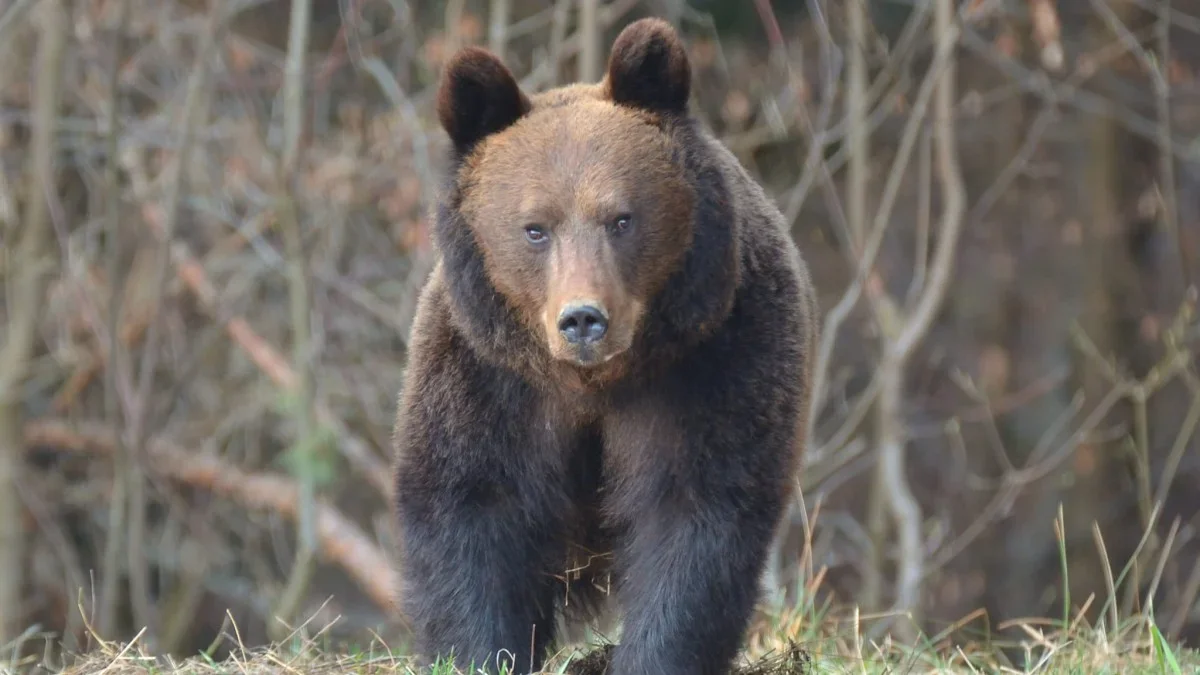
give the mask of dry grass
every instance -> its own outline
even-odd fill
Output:
[[[923,638],[916,647],[865,642],[862,622],[856,614],[838,620],[807,609],[792,611],[762,622],[755,628],[734,675],[807,675],[909,673],[913,674],[976,673],[1066,675],[1080,674],[1113,675],[1177,675],[1200,673],[1200,652],[1167,647],[1153,622],[1142,616],[1126,620],[1113,635],[1089,626],[1079,617],[1065,628],[1056,620],[1013,622],[1023,638],[1006,642],[987,640],[963,642],[970,621],[959,622],[939,635]],[[241,645],[237,626],[231,623],[224,637],[234,644],[231,657],[219,662],[201,654],[185,660],[149,656],[136,640],[127,644],[103,642],[65,668],[51,668],[39,663],[9,663],[3,672],[60,673],[64,675],[192,675],[294,673],[320,675],[326,673],[416,675],[416,664],[398,648],[377,637],[360,649],[331,648],[321,631],[315,635],[293,638],[272,648],[251,649]],[[542,672],[581,675],[602,675],[609,648],[602,646],[590,652],[576,648],[556,655]],[[437,665],[431,675],[469,675],[449,665]]]
[[[732,675],[934,674],[1065,675],[1200,675],[1200,651],[1168,644],[1154,618],[1152,601],[1141,604],[1146,611],[1123,614],[1117,602],[1130,565],[1109,581],[1106,597],[1090,596],[1077,605],[1066,597],[1060,617],[1016,619],[993,626],[984,610],[977,610],[931,635],[922,634],[912,643],[892,642],[897,624],[913,622],[893,613],[862,615],[857,608],[832,608],[831,597],[821,591],[827,577],[823,572],[807,575],[795,603],[777,611],[764,608],[757,616]],[[246,646],[237,622],[228,614],[224,630],[205,652],[184,660],[151,655],[137,636],[128,644],[101,640],[90,621],[83,619],[93,646],[85,654],[68,656],[63,668],[32,660],[4,663],[5,649],[0,645],[0,673],[23,672],[69,675],[199,675],[276,673],[425,675],[404,648],[370,632],[372,638],[354,646],[334,641],[334,621],[318,624],[319,611],[278,643],[268,647]],[[611,646],[601,639],[588,644],[571,646],[552,656],[541,675],[604,675]],[[430,675],[471,675],[474,671],[438,663]],[[891,628],[881,643],[867,636],[878,628]],[[11,653],[29,653],[30,636]],[[1067,552],[1060,539],[1060,553],[1066,570]],[[219,650],[230,655],[219,661],[211,657]]]

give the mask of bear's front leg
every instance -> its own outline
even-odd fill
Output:
[[[613,485],[608,508],[624,524],[625,538],[617,552],[618,592],[624,620],[620,643],[615,649],[609,675],[727,675],[747,630],[759,593],[759,585],[773,535],[787,499],[794,454],[795,426],[784,416],[753,414],[753,400],[713,406],[710,397],[723,398],[709,386],[709,396],[683,396],[672,401],[652,400],[633,403],[621,420],[610,427]]]
[[[632,545],[625,551],[630,561],[621,595],[626,618],[620,645],[616,649],[610,675],[632,675],[642,673],[705,675],[726,675],[744,637],[758,594],[758,581],[770,535],[763,522],[722,507],[669,513],[682,505],[659,505],[659,511],[639,524]]]
[[[567,511],[553,459],[556,455],[536,433],[542,426],[529,424],[531,393],[518,382],[508,380],[459,352],[456,358],[410,373],[411,393],[402,399],[397,427],[396,503],[399,520],[401,605],[414,630],[417,651],[427,663],[453,655],[455,665],[463,671],[497,673],[505,661],[511,673],[527,673],[541,668],[544,649],[553,636],[554,574],[561,566],[560,521]]]
[[[737,504],[739,498],[729,493],[723,497],[727,504],[703,507],[670,500],[658,503],[634,528],[632,540],[623,553],[628,559],[620,594],[625,620],[620,643],[615,650],[610,675],[633,675],[639,673],[660,673],[664,675],[727,675],[747,629],[758,595],[758,583],[771,535],[769,518],[746,515]]]

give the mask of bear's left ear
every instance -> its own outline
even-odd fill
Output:
[[[666,21],[655,18],[645,18],[629,24],[617,37],[611,51],[606,78],[607,93],[613,102],[660,113],[682,113],[686,111],[690,92],[691,69],[685,48],[674,28]]]
[[[437,113],[442,126],[448,134],[458,152],[465,154],[480,140],[513,124],[531,109],[530,101],[521,90],[511,71],[492,53],[482,48],[471,46],[459,50],[445,67],[437,97]]]

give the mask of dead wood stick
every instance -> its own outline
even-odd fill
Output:
[[[250,473],[228,464],[219,457],[199,454],[161,438],[151,438],[147,445],[147,468],[157,475],[220,495],[250,509],[272,511],[294,520],[298,514],[297,488],[294,481],[284,476],[264,473]],[[374,603],[390,612],[394,605],[394,573],[391,563],[378,546],[355,524],[334,507],[319,501],[316,506],[316,530],[319,546],[325,558],[342,567]],[[116,442],[113,430],[105,425],[93,422],[70,423],[45,418],[27,421],[22,429],[26,448],[43,447],[108,457],[114,456]]]

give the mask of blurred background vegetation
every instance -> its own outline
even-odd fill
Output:
[[[392,612],[390,434],[415,298],[432,261],[427,218],[447,145],[431,109],[439,68],[456,46],[481,43],[501,53],[529,91],[601,75],[610,42],[629,21],[652,14],[669,18],[687,39],[694,72],[694,108],[777,199],[813,271],[822,301],[824,330],[804,488],[770,566],[765,607],[816,602],[915,621],[862,620],[869,634],[935,632],[964,617],[996,635],[1014,618],[1083,612],[1094,622],[1151,605],[1168,639],[1200,641],[1200,357],[1195,287],[1200,281],[1200,0],[965,0],[945,14],[924,0],[145,0],[4,0],[0,15],[0,643],[40,654],[45,637],[69,652],[87,649],[92,637],[140,641],[155,653],[195,654],[235,626],[247,646],[279,638],[301,622],[349,640],[405,634]],[[1114,604],[1103,602],[1124,569]]]

